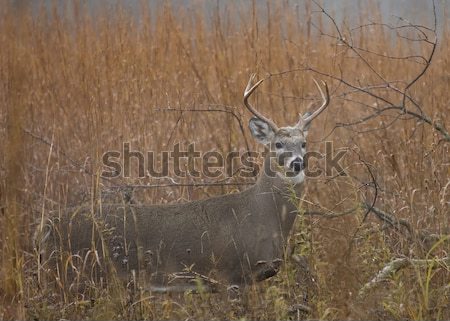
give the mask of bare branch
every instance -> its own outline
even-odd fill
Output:
[[[319,216],[322,218],[336,218],[344,216],[355,213],[360,207],[361,206],[356,206],[352,208],[342,212],[335,212],[331,211],[331,210],[326,212],[316,211],[305,211],[304,215],[309,216]]]
[[[400,231],[400,226],[404,226],[408,231],[410,235],[411,235],[415,234],[410,224],[406,220],[402,219],[398,219],[392,215],[385,212],[378,208],[373,206],[367,202],[363,202],[365,203],[362,203],[363,207],[370,212],[374,213],[378,219],[388,224],[394,228]]]
[[[398,258],[394,259],[386,265],[383,269],[378,272],[378,274],[361,288],[358,294],[359,297],[363,297],[368,291],[372,289],[379,284],[390,279],[396,273],[400,270],[409,266],[424,267],[430,266],[436,268],[440,266],[444,266],[447,270],[450,269],[450,257],[442,257],[444,258],[422,259]]]
[[[450,134],[445,128],[443,124],[433,121],[431,117],[425,114],[422,107],[410,93],[411,87],[426,73],[430,66],[434,57],[437,46],[437,17],[435,0],[433,0],[433,27],[427,27],[423,25],[412,23],[402,17],[396,17],[403,23],[399,26],[393,26],[388,24],[373,22],[349,29],[349,36],[347,40],[334,18],[316,1],[314,1],[315,5],[321,10],[315,11],[322,14],[331,22],[336,35],[324,33],[319,27],[315,26],[322,36],[329,37],[337,41],[337,45],[342,46],[356,54],[357,58],[367,66],[372,73],[382,80],[383,84],[374,86],[362,86],[354,84],[344,78],[342,74],[338,76],[321,71],[311,67],[304,67],[303,69],[334,80],[352,89],[354,93],[361,93],[366,94],[382,103],[386,105],[373,113],[361,119],[354,122],[338,124],[338,127],[348,127],[361,124],[390,110],[397,110],[402,114],[411,116],[431,126],[443,136],[443,141],[450,142]],[[378,26],[396,31],[409,29],[417,32],[420,38],[413,38],[397,33],[397,37],[410,41],[419,41],[431,46],[428,56],[416,55],[412,55],[400,57],[378,53],[370,50],[353,45],[352,36],[352,32],[368,27],[373,27]],[[362,52],[396,60],[420,59],[420,62],[414,60],[414,62],[423,66],[415,76],[410,80],[406,82],[403,88],[397,87],[393,84],[396,82],[386,80],[369,62],[361,53]],[[384,89],[388,91],[393,92],[401,97],[401,102],[393,102],[385,95],[373,92],[378,88]],[[418,111],[412,111],[406,107],[409,102]],[[399,115],[391,124],[400,119]]]
[[[242,136],[243,136],[247,151],[249,152],[250,150],[249,144],[245,132],[241,117],[240,116],[236,114],[233,107],[224,105],[219,105],[215,104],[213,108],[209,107],[208,108],[184,109],[175,108],[163,109],[157,109],[157,111],[166,112],[221,112],[230,114],[237,122],[239,126]],[[221,108],[214,108],[216,107],[223,107]]]
[[[229,183],[221,182],[219,183],[213,182],[209,183],[177,183],[155,184],[142,184],[118,185],[114,185],[106,187],[109,189],[123,190],[132,188],[133,189],[140,188],[144,189],[147,188],[151,188],[174,187],[196,187],[219,186],[238,186],[253,185],[255,182],[241,182]]]

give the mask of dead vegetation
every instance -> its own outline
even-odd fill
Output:
[[[229,4],[206,13],[200,8],[171,7],[166,1],[148,8],[144,2],[134,15],[118,5],[92,15],[78,2],[65,2],[63,7],[40,8],[16,7],[3,0],[0,7],[0,213],[1,247],[0,294],[0,319],[383,319],[450,320],[449,215],[450,196],[449,121],[449,27],[446,19],[437,26],[390,17],[382,18],[376,7],[360,14],[362,23],[351,26],[336,21],[331,13],[316,3],[267,2],[244,6]],[[65,284],[63,270],[56,280],[41,280],[32,241],[36,226],[45,216],[62,214],[66,208],[88,203],[95,207],[107,200],[164,203],[204,198],[245,188],[253,179],[242,179],[235,170],[233,177],[206,178],[178,177],[171,179],[139,178],[136,170],[127,178],[102,178],[102,155],[109,150],[121,150],[125,141],[136,151],[169,151],[176,142],[186,146],[193,141],[200,150],[226,152],[257,148],[246,129],[249,116],[242,104],[243,89],[252,71],[267,79],[258,94],[257,108],[281,125],[290,124],[315,98],[312,77],[328,81],[332,102],[310,133],[308,149],[325,152],[325,140],[333,141],[335,151],[346,148],[345,172],[308,180],[289,248],[294,258],[287,259],[279,275],[249,288],[235,297],[203,292],[180,295],[149,293],[132,284],[125,286],[112,275],[102,283],[84,282],[82,291],[72,284]],[[437,18],[432,9],[423,16]],[[325,167],[321,160],[312,166]]]

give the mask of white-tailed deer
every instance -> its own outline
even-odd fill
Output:
[[[278,128],[272,120],[264,116],[250,105],[249,98],[263,80],[259,80],[253,87],[254,74],[250,79],[244,93],[244,105],[255,115],[250,119],[249,128],[254,138],[272,152],[267,154],[259,177],[254,185],[240,193],[230,194],[181,204],[165,205],[103,204],[96,209],[83,207],[67,212],[57,225],[57,219],[48,220],[49,226],[38,233],[39,253],[43,253],[42,268],[55,267],[50,261],[57,259],[60,273],[80,273],[73,263],[78,260],[82,261],[93,256],[93,265],[83,262],[83,270],[94,271],[94,265],[112,266],[104,262],[105,257],[111,262],[118,274],[126,278],[132,271],[154,287],[170,285],[170,276],[177,275],[178,279],[198,277],[208,280],[218,280],[225,284],[244,284],[269,278],[277,273],[282,262],[286,243],[298,211],[297,205],[305,177],[304,171],[305,167],[306,139],[309,125],[329,104],[329,95],[327,85],[323,83],[324,90],[316,83],[323,100],[322,104],[314,113],[302,115],[294,126]]]

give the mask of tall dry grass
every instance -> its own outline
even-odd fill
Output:
[[[185,145],[193,141],[201,151],[216,150],[224,153],[245,148],[246,141],[254,149],[258,149],[245,128],[249,116],[242,106],[242,93],[251,72],[274,74],[257,95],[257,107],[281,125],[292,124],[316,96],[312,80],[316,73],[300,70],[306,65],[360,85],[376,84],[379,80],[366,64],[327,36],[320,37],[312,22],[320,29],[331,31],[332,27],[324,15],[311,13],[315,4],[293,7],[287,2],[246,5],[230,4],[206,14],[199,3],[196,8],[171,7],[166,1],[149,7],[144,2],[136,17],[121,6],[109,8],[93,16],[81,2],[65,2],[64,7],[39,8],[34,12],[27,6],[14,7],[4,0],[0,10],[0,144],[2,260],[0,275],[0,318],[58,319],[62,318],[235,319],[280,319],[301,317],[294,304],[303,302],[304,289],[297,279],[299,267],[289,261],[277,277],[246,289],[240,301],[231,303],[221,296],[204,293],[176,297],[129,291],[120,285],[93,285],[86,293],[72,293],[57,284],[39,284],[36,255],[33,251],[32,236],[37,222],[51,212],[88,202],[120,198],[123,191],[116,186],[168,183],[149,178],[138,178],[135,171],[131,178],[100,179],[102,154],[109,150],[121,150],[123,142],[130,142],[133,149],[144,151],[168,151],[177,141]],[[392,121],[390,114],[354,127],[333,129],[335,124],[359,119],[380,102],[362,94],[348,98],[340,81],[325,77],[333,94],[331,106],[311,128],[309,149],[324,150],[323,139],[333,140],[335,149],[346,148],[350,150],[344,161],[348,175],[308,180],[300,211],[340,212],[357,207],[351,214],[335,218],[300,215],[291,242],[295,252],[308,258],[316,284],[309,286],[311,317],[329,319],[358,318],[449,319],[449,269],[447,265],[405,268],[363,300],[357,292],[394,257],[429,258],[448,255],[448,243],[438,238],[449,233],[449,144],[432,127],[413,119],[401,119],[384,129],[361,131]],[[449,128],[449,44],[448,25],[440,25],[443,31],[430,69],[410,91],[428,115]],[[203,198],[243,189],[238,184],[210,187],[138,188],[133,197],[140,202],[161,203]],[[426,53],[429,47],[399,38],[384,28],[362,29],[354,44],[375,51],[403,56]],[[425,238],[419,242],[376,220],[371,213],[364,221],[365,210],[358,204],[366,198],[370,202],[374,195],[367,166],[371,168],[379,184],[377,207],[406,221]],[[364,57],[389,81],[411,79],[422,66],[407,59],[389,59],[368,53]],[[375,6],[372,11],[361,13],[362,23],[382,15]],[[208,178],[193,179],[177,178],[180,183],[211,182]],[[210,108],[222,110],[196,112],[190,110]],[[390,99],[399,99],[386,90]],[[243,181],[237,177],[226,182]],[[238,119],[245,125],[242,132]]]

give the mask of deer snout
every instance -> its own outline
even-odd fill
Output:
[[[297,157],[291,162],[290,167],[294,172],[299,172],[305,168],[305,165],[303,161],[300,157]]]

